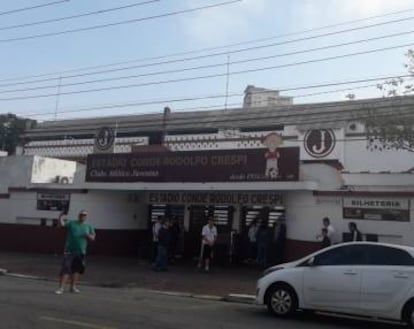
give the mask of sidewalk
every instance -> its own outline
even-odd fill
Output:
[[[109,287],[136,287],[154,290],[173,291],[195,294],[225,296],[229,294],[247,294],[254,295],[256,280],[261,273],[259,269],[240,266],[230,267],[213,267],[209,274],[197,269],[195,264],[186,263],[170,266],[169,272],[154,272],[147,261],[130,258],[94,256],[88,256],[87,263],[87,270],[82,280],[93,285]],[[61,263],[61,256],[53,255],[0,252],[0,269],[5,269],[10,273],[14,273],[41,277],[47,279],[57,279]]]

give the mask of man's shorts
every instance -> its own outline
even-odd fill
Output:
[[[68,253],[65,252],[63,258],[62,266],[60,274],[63,275],[71,275],[75,273],[83,274],[85,271],[85,255],[82,254]]]
[[[213,254],[214,248],[212,246],[205,244],[203,246],[203,258],[204,260],[208,259],[212,259],[213,258]]]

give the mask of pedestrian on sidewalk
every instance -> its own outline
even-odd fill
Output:
[[[330,218],[328,217],[324,217],[322,221],[322,229],[325,228],[327,229],[327,236],[330,240],[333,245],[336,241],[335,236],[335,230],[331,223]],[[321,236],[319,235],[318,235],[319,237]]]
[[[175,262],[175,258],[177,253],[177,249],[180,233],[181,235],[181,229],[179,223],[178,217],[174,216],[170,223],[170,228],[169,226],[170,232],[170,236],[171,240],[170,241],[169,254],[170,262],[173,263]]]
[[[249,253],[247,261],[248,263],[252,263],[256,260],[257,256],[257,238],[256,240],[257,232],[259,227],[257,218],[255,218],[252,222],[250,226],[248,231],[249,249]]]
[[[331,241],[329,237],[328,236],[328,229],[326,228],[322,228],[321,233],[321,249],[327,248],[327,247],[331,246]]]
[[[280,264],[284,262],[285,253],[286,241],[286,218],[284,214],[283,214],[281,215],[280,215],[275,223],[274,233],[275,251],[275,262],[276,264]]]
[[[162,225],[163,218],[162,216],[158,216],[156,221],[152,226],[152,245],[151,262],[154,266],[155,265],[155,261],[157,257],[158,249],[158,237],[159,231]]]
[[[154,270],[157,271],[167,271],[168,255],[168,248],[170,244],[170,233],[168,225],[168,221],[164,218],[160,221],[161,226],[158,231],[158,247]]]
[[[65,227],[67,230],[67,234],[61,271],[60,272],[60,281],[59,288],[56,292],[56,294],[62,294],[69,278],[71,286],[70,291],[75,293],[79,293],[78,286],[80,275],[85,273],[85,259],[88,243],[88,241],[95,241],[96,234],[94,229],[91,225],[86,223],[87,217],[87,210],[82,210],[78,215],[78,220],[64,220],[64,213],[61,213],[59,217],[59,223],[60,227]]]
[[[214,224],[214,218],[211,216],[208,217],[208,222],[202,229],[202,234],[201,232],[202,237],[201,252],[198,267],[202,268],[204,261],[204,268],[207,273],[210,269],[210,265],[212,260],[214,256],[214,248],[216,241],[218,235],[216,226]]]
[[[354,222],[350,222],[349,225],[348,225],[351,237],[351,241],[355,242],[356,241],[363,241],[362,233],[359,230],[356,223]]]
[[[259,265],[263,268],[267,267],[268,260],[267,262],[268,257],[269,247],[271,243],[272,238],[271,235],[267,222],[261,222],[261,223],[257,232],[257,240],[258,254],[257,261]]]

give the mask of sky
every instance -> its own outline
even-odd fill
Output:
[[[243,99],[243,92],[247,85],[281,90],[282,95],[293,96],[296,104],[347,100],[346,95],[352,93],[358,99],[383,96],[376,86],[379,81],[305,89],[299,87],[405,74],[404,61],[407,50],[414,47],[414,0],[243,0],[239,1],[221,0],[16,0],[0,4],[0,86],[0,113],[12,113],[38,120],[55,120],[73,118],[161,112],[166,105],[173,111],[193,111],[211,108],[240,107]],[[129,8],[66,20],[22,27],[14,26],[89,13],[122,6]],[[369,51],[387,47],[398,48],[327,60],[326,58]],[[58,34],[39,38],[33,36],[87,28],[79,32]],[[48,6],[11,13],[9,11],[43,4]],[[354,44],[350,43],[360,40],[382,37],[387,35],[395,36]],[[109,24],[106,28],[88,29],[93,26]],[[326,48],[344,43],[349,45]],[[124,21],[135,21],[130,23],[114,24]]]

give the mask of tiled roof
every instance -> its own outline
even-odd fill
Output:
[[[402,97],[381,98],[353,101],[292,105],[278,107],[274,106],[262,108],[236,109],[183,112],[170,112],[165,121],[162,113],[127,116],[119,116],[95,118],[88,118],[39,123],[36,128],[26,131],[26,137],[45,136],[52,136],[70,134],[92,133],[104,126],[110,126],[114,127],[117,122],[119,132],[137,132],[162,131],[165,127],[167,131],[191,131],[208,128],[223,129],[254,127],[267,127],[271,125],[294,125],[304,130],[311,128],[329,128],[342,127],[345,122],[362,120],[368,116],[374,116],[388,115],[392,112],[396,115],[414,115],[414,96],[406,96]]]

